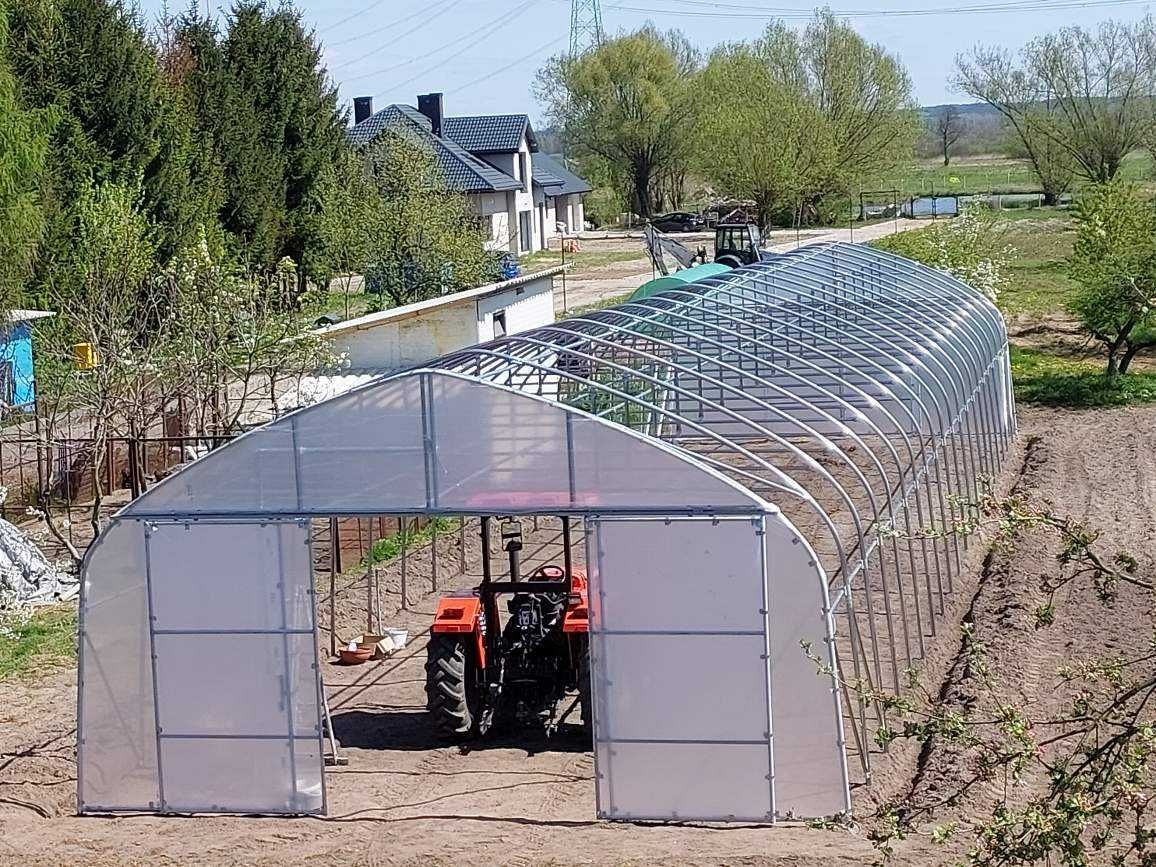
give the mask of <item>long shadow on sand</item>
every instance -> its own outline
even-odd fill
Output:
[[[334,733],[341,747],[375,750],[426,751],[456,746],[464,752],[497,749],[517,749],[531,755],[544,752],[577,753],[591,750],[589,740],[583,737],[580,726],[565,724],[549,737],[542,728],[502,726],[483,737],[456,744],[446,741],[437,734],[431,717],[425,711],[399,711],[383,709],[338,711],[332,714]]]

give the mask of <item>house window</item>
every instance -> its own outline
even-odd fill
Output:
[[[496,311],[493,315],[493,324],[494,338],[497,339],[507,336],[506,323],[506,310]]]

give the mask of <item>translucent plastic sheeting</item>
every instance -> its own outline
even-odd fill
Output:
[[[818,669],[800,646],[800,637],[823,652],[827,645],[823,579],[807,546],[778,514],[725,520],[687,519],[598,519],[592,522],[590,567],[598,802],[601,816],[614,819],[699,819],[771,821],[788,816],[828,816],[849,808],[837,702],[831,677]]]
[[[495,513],[525,510],[710,509],[749,509],[761,502],[725,476],[698,466],[667,446],[541,399],[437,370],[382,380],[263,427],[212,453],[157,486],[126,509],[126,514],[157,516],[268,514],[320,515],[434,510]]]
[[[320,703],[307,521],[235,523],[119,520],[105,533],[90,559],[82,608],[82,633],[86,640],[80,693],[81,757],[80,800],[82,812],[143,809],[173,812],[317,813],[323,810]],[[110,681],[105,672],[132,673]]]
[[[130,521],[111,524],[88,551],[83,585],[81,610],[78,727],[78,807],[81,812],[108,809],[156,810],[160,803],[146,572],[144,523]]]

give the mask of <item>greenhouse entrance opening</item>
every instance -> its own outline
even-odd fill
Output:
[[[1015,430],[1006,334],[994,304],[953,278],[877,250],[822,244],[681,288],[505,338],[388,376],[259,428],[187,466],[124,508],[90,550],[85,564],[80,629],[78,798],[80,811],[319,813],[326,809],[313,526],[336,516],[568,517],[579,538],[573,559],[586,567],[598,812],[610,819],[753,820],[828,816],[849,810],[852,783],[867,778],[873,731],[886,724],[885,710],[848,687],[895,691],[938,633],[968,543],[947,531],[960,516],[960,500],[979,496],[981,476],[997,476]]]

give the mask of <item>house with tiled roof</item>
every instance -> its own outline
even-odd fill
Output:
[[[371,98],[361,97],[354,100],[354,124],[348,135],[356,147],[368,146],[387,130],[401,131],[416,137],[432,149],[447,185],[466,194],[486,235],[486,248],[522,254],[544,249],[557,234],[578,232],[584,227],[583,195],[592,188],[586,181],[570,172],[562,163],[541,153],[529,119],[524,114],[445,117],[441,93],[419,95],[417,108],[396,103],[374,113]]]

